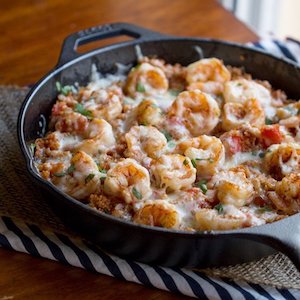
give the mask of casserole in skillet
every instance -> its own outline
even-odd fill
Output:
[[[136,63],[135,45],[140,45],[143,54],[160,56],[169,63],[180,63],[185,66],[199,59],[199,54],[195,49],[195,45],[201,48],[205,57],[216,57],[223,60],[225,64],[229,64],[238,67],[243,67],[256,78],[268,80],[274,87],[284,89],[290,97],[298,97],[297,77],[299,79],[299,70],[294,64],[276,58],[259,51],[252,50],[238,45],[217,41],[197,39],[166,37],[128,24],[113,24],[72,35],[66,40],[58,67],[33,88],[25,101],[20,113],[19,124],[19,138],[28,163],[29,171],[40,185],[52,192],[51,201],[66,222],[90,239],[120,255],[130,257],[142,261],[160,263],[165,265],[206,266],[241,262],[246,261],[272,253],[272,247],[284,251],[296,262],[299,256],[297,249],[298,215],[293,216],[274,223],[257,227],[223,232],[189,232],[171,231],[161,228],[151,228],[141,225],[133,224],[96,211],[66,195],[40,177],[35,169],[31,154],[27,145],[38,137],[44,128],[43,120],[47,119],[57,93],[55,87],[56,82],[60,82],[63,86],[72,84],[76,81],[81,85],[87,85],[92,64],[105,73],[114,72],[114,63],[118,62],[127,65]],[[128,34],[138,39],[97,50],[79,57],[74,50],[74,46],[97,37],[103,37],[117,34]],[[235,252],[236,246],[241,244],[239,253]],[[187,160],[189,166],[193,168],[192,161]],[[71,60],[67,64],[68,54]],[[288,228],[293,225],[293,232]],[[294,73],[287,78],[289,73]]]

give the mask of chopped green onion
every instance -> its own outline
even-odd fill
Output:
[[[29,147],[30,147],[30,150],[33,155],[34,155],[35,151],[36,145],[35,143],[31,143]]]
[[[52,174],[56,177],[62,177],[68,174],[70,174],[74,172],[75,168],[75,167],[72,163],[65,172],[56,173]]]
[[[215,161],[211,158],[195,158],[196,161],[209,161],[211,163]]]
[[[254,156],[258,155],[257,154],[257,151],[255,150],[250,153]]]
[[[75,93],[77,92],[74,86],[72,85],[70,85],[62,86],[60,82],[57,81],[56,84],[56,88],[59,93],[61,93],[66,96],[71,92]]]
[[[177,89],[170,89],[169,92],[172,96],[178,96],[181,91]]]
[[[223,205],[220,203],[218,204],[213,208],[215,209],[219,212],[217,213],[219,214],[223,213],[224,209]]]
[[[79,113],[87,117],[87,118],[91,118],[92,116],[92,112],[88,110],[86,110],[82,104],[78,103],[76,103],[74,111]]]
[[[173,138],[170,133],[164,130],[160,131],[164,134],[167,140],[167,142],[171,141]]]
[[[88,175],[85,179],[85,183],[87,183],[93,179],[95,175],[95,174],[92,173]]]
[[[194,168],[198,167],[197,166],[195,159],[191,159],[191,162]]]
[[[106,214],[110,214],[110,210],[107,208],[103,208],[103,210],[102,211]]]
[[[272,211],[272,208],[266,205],[266,206],[258,208],[256,211],[258,213],[263,214],[263,213]]]
[[[62,87],[60,82],[56,81],[56,88],[58,92],[61,92],[61,89]]]
[[[100,179],[103,180],[106,178],[106,173],[108,172],[104,169],[100,168],[99,164],[98,167],[98,169],[101,174]]]
[[[144,93],[146,91],[144,85],[139,82],[138,82],[136,86],[136,88],[137,92]]]
[[[199,181],[196,185],[201,189],[204,194],[206,194],[206,193],[208,189],[207,190],[207,186],[206,183],[207,185],[207,180],[203,179]]]
[[[168,147],[170,148],[174,148],[176,145],[176,143],[172,140],[168,142]]]
[[[66,175],[66,173],[64,172],[60,172],[62,173],[54,173],[53,175],[56,177],[62,177]]]
[[[142,194],[134,187],[133,186],[132,192],[135,197],[139,200],[143,199],[142,198]]]
[[[188,160],[186,158],[183,162],[183,163],[185,166],[188,165]]]
[[[272,125],[273,123],[273,121],[271,119],[267,118],[265,118],[265,124],[268,125]]]
[[[66,172],[66,174],[69,174],[74,172],[75,171],[75,167],[72,163],[68,168]]]

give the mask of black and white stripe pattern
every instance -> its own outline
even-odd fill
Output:
[[[97,247],[79,240],[72,239],[64,235],[50,232],[44,232],[35,225],[17,224],[7,217],[2,217],[0,220],[0,246],[26,253],[36,256],[43,257],[81,268],[133,282],[153,287],[202,299],[218,299],[222,300],[239,299],[251,300],[258,299],[300,299],[300,291],[283,289],[281,290],[271,287],[244,282],[230,281],[226,279],[214,278],[193,270],[155,266],[155,267],[123,259],[106,253]]]
[[[297,63],[300,63],[300,42],[296,41],[292,39],[287,39],[286,41],[274,40],[262,40],[258,42],[254,43],[247,43],[248,46],[251,46],[259,48],[269,52],[279,57],[289,59]]]
[[[213,278],[199,272],[186,269],[155,267],[135,262],[122,259],[112,255],[107,254],[97,247],[79,240],[72,239],[64,235],[51,232],[44,232],[35,225],[17,224],[7,217],[0,217],[0,246],[26,253],[36,256],[43,257],[81,268],[133,282],[153,287],[202,299],[218,299],[222,300],[239,299],[244,299],[248,300],[257,299],[289,299],[293,300],[300,299],[300,290],[277,289],[273,287],[244,282],[232,281],[220,278]],[[284,57],[300,63],[300,45],[297,41],[287,40],[286,42],[278,41],[262,41],[248,45],[260,48],[268,51],[280,57]]]

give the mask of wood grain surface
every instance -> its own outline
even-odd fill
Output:
[[[169,34],[184,36],[210,37],[240,42],[253,41],[257,39],[256,35],[230,13],[226,11],[214,0],[122,0],[118,1],[106,0],[88,0],[84,1],[66,0],[52,0],[0,0],[0,84],[9,84],[26,85],[35,82],[56,65],[63,39],[69,34],[79,30],[100,24],[116,22],[130,22],[154,30]],[[107,276],[90,273],[86,271],[39,258],[35,258],[8,250],[0,249],[0,299],[128,299],[186,299],[186,297],[118,280]],[[97,42],[98,46],[113,41]],[[81,51],[87,51],[89,47],[83,47]]]

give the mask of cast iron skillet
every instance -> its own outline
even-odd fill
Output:
[[[27,168],[36,185],[44,189],[50,203],[63,221],[84,237],[105,249],[117,255],[142,262],[159,264],[164,266],[209,267],[240,263],[250,261],[280,251],[287,254],[300,271],[300,213],[274,223],[256,227],[228,231],[202,232],[191,233],[139,225],[115,218],[95,210],[66,195],[39,176],[33,165],[32,154],[29,149],[28,145],[37,138],[44,135],[50,111],[56,97],[55,81],[59,81],[64,85],[76,82],[83,85],[88,82],[92,64],[96,64],[103,73],[115,71],[115,62],[126,64],[136,64],[136,55],[135,46],[139,45],[144,55],[156,55],[171,63],[177,62],[186,65],[199,59],[199,53],[195,50],[195,46],[200,46],[205,57],[217,57],[223,59],[225,63],[235,66],[242,66],[256,78],[268,80],[274,87],[284,89],[289,96],[296,99],[300,98],[300,68],[290,61],[277,58],[262,51],[255,50],[236,44],[217,40],[168,36],[129,24],[123,23],[116,23],[91,28],[70,35],[64,42],[57,66],[38,82],[31,90],[24,102],[20,111],[18,122],[18,134],[20,146],[27,163]],[[76,52],[77,46],[94,40],[107,38],[118,35],[126,35],[135,39],[128,41],[108,46],[80,55]]]

